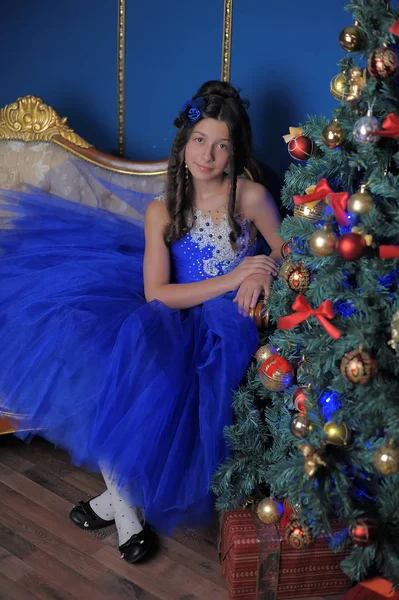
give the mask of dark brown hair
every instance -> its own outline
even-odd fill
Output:
[[[252,144],[252,137],[250,121],[246,110],[249,106],[249,102],[240,98],[239,91],[226,82],[212,81],[204,82],[192,99],[205,98],[205,107],[202,111],[201,118],[211,118],[225,122],[228,127],[231,145],[231,149],[228,166],[231,183],[230,195],[228,205],[228,220],[231,228],[230,239],[233,247],[241,233],[241,227],[235,218],[235,213],[237,177],[243,173],[246,166],[250,159]],[[186,145],[194,127],[187,118],[187,110],[179,114],[174,123],[178,130],[172,146],[168,164],[167,205],[171,221],[165,230],[164,239],[168,245],[181,238],[186,231],[192,226],[193,220],[191,177],[186,177],[184,154]]]

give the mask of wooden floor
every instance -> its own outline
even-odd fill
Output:
[[[129,565],[119,557],[115,526],[96,532],[81,531],[69,521],[68,515],[72,505],[82,499],[87,500],[105,489],[100,476],[88,474],[72,466],[66,454],[37,436],[29,446],[12,436],[0,436],[0,574],[0,600],[26,600],[39,598],[45,600],[106,600],[126,598],[144,600],[228,600],[217,556],[216,541],[216,528],[201,533],[180,528],[171,539],[162,537],[160,552],[146,564]]]

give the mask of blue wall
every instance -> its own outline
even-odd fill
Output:
[[[0,55],[2,59],[0,107],[27,93],[40,96],[60,113],[78,133],[104,151],[116,152],[117,146],[117,100],[116,61],[117,39],[117,0],[60,0],[56,3],[52,0],[19,0],[13,8],[9,2],[2,10],[0,26]],[[231,82],[242,88],[244,96],[251,100],[250,114],[254,128],[255,156],[277,174],[282,175],[290,162],[282,136],[310,114],[330,115],[336,103],[329,91],[329,82],[338,71],[337,64],[343,53],[337,42],[340,29],[353,21],[344,10],[347,0],[337,0],[327,3],[317,0],[234,0]],[[126,156],[151,161],[166,157],[175,132],[173,122],[178,110],[205,79],[220,78],[223,7],[223,0],[202,0],[198,2],[183,0],[127,0],[126,89]]]

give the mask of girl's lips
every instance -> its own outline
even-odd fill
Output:
[[[195,164],[202,170],[206,172],[209,172],[211,169],[208,167],[203,166],[198,164],[198,163]]]

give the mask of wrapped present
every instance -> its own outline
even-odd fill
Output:
[[[220,559],[230,598],[236,600],[283,600],[342,594],[351,588],[351,581],[341,570],[339,564],[347,555],[349,551],[331,552],[325,539],[319,538],[310,546],[300,549],[294,549],[285,540],[285,525],[271,525],[262,523],[250,509],[226,511],[221,515],[220,526]],[[337,523],[332,525],[333,533],[343,527]]]
[[[399,600],[399,590],[395,590],[391,582],[379,577],[376,577],[362,582],[358,584],[343,596],[342,600],[385,600],[388,598],[392,600]]]

